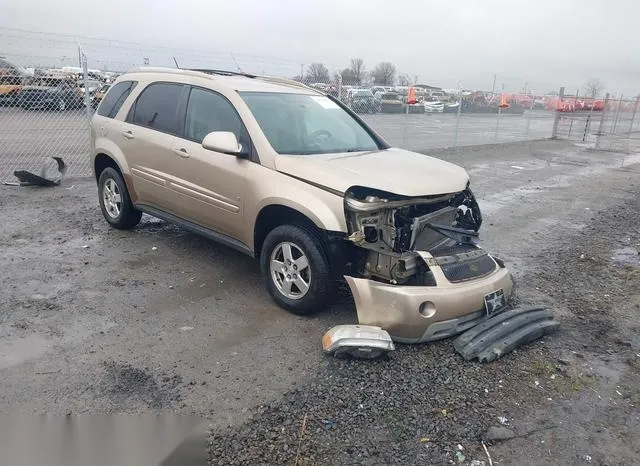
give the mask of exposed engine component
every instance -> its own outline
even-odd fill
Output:
[[[378,278],[394,283],[406,283],[410,281],[417,285],[429,285],[434,284],[428,268],[414,251],[435,251],[461,244],[473,244],[482,222],[480,210],[473,194],[468,187],[459,193],[436,196],[415,198],[404,197],[363,188],[356,187],[349,191],[345,199],[345,209],[350,236],[350,240],[362,249],[356,261],[360,273],[367,278]]]

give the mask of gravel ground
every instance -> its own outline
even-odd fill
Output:
[[[491,436],[513,437],[485,442],[495,464],[635,464],[640,453],[638,410],[640,347],[638,321],[638,227],[640,156],[633,140],[627,145],[631,153],[589,151],[559,140],[440,150],[431,154],[462,165],[468,170],[485,218],[482,235],[485,248],[505,258],[517,278],[521,302],[549,305],[562,323],[561,332],[487,365],[463,362],[448,341],[427,345],[401,346],[384,361],[335,360],[321,355],[320,336],[332,325],[355,322],[354,304],[345,296],[325,312],[309,318],[294,317],[275,306],[264,290],[257,261],[149,216],[132,232],[108,229],[98,210],[95,181],[70,179],[56,189],[0,187],[0,283],[0,411],[41,414],[175,413],[202,416],[210,425],[211,464],[296,464],[369,464],[469,464],[474,460],[489,462],[480,441],[492,426]]]

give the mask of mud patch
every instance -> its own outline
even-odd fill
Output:
[[[118,408],[129,408],[141,405],[154,409],[162,409],[170,406],[181,399],[179,387],[182,383],[182,377],[177,374],[160,373],[157,378],[150,372],[148,368],[140,369],[129,364],[112,361],[106,361],[104,365],[105,373],[102,390]]]

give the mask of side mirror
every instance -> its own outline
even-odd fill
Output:
[[[202,142],[202,147],[209,150],[226,154],[239,156],[246,155],[246,151],[238,141],[234,133],[225,131],[214,131],[205,136]]]

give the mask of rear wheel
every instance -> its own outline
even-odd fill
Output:
[[[65,100],[62,98],[60,98],[57,105],[57,110],[60,111],[64,111],[68,108],[67,107]]]
[[[261,250],[261,268],[268,292],[279,305],[290,312],[303,315],[312,313],[325,307],[330,297],[331,285],[329,264],[321,240],[314,233],[305,228],[294,225],[284,225],[276,228],[267,235]]]
[[[107,167],[100,175],[98,184],[99,200],[103,215],[109,224],[118,229],[130,229],[136,226],[139,222],[143,213],[138,210],[132,205],[126,186],[120,173],[112,167]]]

